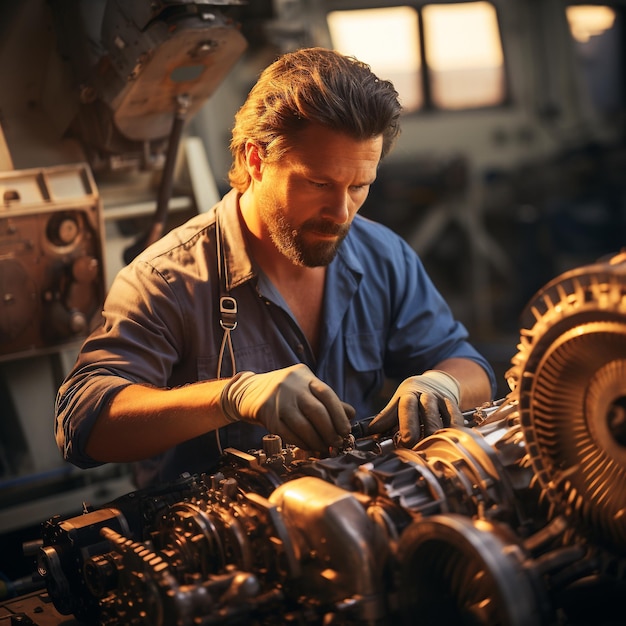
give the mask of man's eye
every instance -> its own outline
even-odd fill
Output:
[[[316,182],[314,181],[310,181],[312,185],[316,188],[323,188],[327,187],[327,183]]]

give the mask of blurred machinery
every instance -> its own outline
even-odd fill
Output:
[[[104,280],[102,262],[103,245],[100,200],[89,168],[82,164],[0,173],[0,266],[0,358],[14,358],[21,353],[30,354],[57,348],[82,336],[89,330],[91,321],[99,311],[104,297]]]
[[[104,245],[101,198],[93,177],[95,171],[129,169],[162,169],[156,210],[150,228],[127,255],[131,257],[162,234],[165,223],[178,147],[185,121],[198,110],[224,78],[247,46],[236,22],[221,10],[240,1],[184,2],[177,0],[154,2],[54,2],[50,2],[55,41],[63,61],[63,85],[71,84],[65,99],[52,101],[42,98],[42,106],[67,138],[78,142],[85,160],[76,164],[0,171],[0,353],[5,359],[65,345],[85,335],[105,296]],[[12,124],[5,124],[10,147]]]
[[[98,323],[109,280],[122,265],[159,237],[171,223],[173,208],[199,212],[196,192],[201,190],[205,204],[212,202],[207,183],[213,180],[203,150],[195,143],[193,170],[200,186],[178,198],[174,190],[175,169],[186,124],[214,92],[248,46],[233,10],[243,4],[240,0],[189,1],[55,0],[28,0],[0,5],[0,202],[0,476],[0,533],[17,529],[29,518],[47,519],[54,494],[85,486],[100,503],[129,490],[128,480],[120,479],[123,490],[115,488],[124,466],[114,471],[113,490],[95,485],[100,477],[109,484],[109,471],[72,475],[50,436],[56,390],[85,335]],[[133,226],[118,251],[113,213]],[[185,145],[185,157],[190,161],[191,149]]]
[[[106,625],[295,624],[346,624],[593,625],[623,623],[623,596],[626,586],[626,252],[607,260],[569,271],[547,284],[528,305],[517,353],[506,376],[511,390],[507,398],[466,413],[466,428],[440,430],[409,450],[395,447],[393,435],[367,436],[367,420],[356,424],[344,447],[318,459],[269,435],[260,451],[227,450],[218,469],[207,475],[184,476],[172,483],[131,493],[76,517],[55,516],[43,524],[37,569],[58,615],[73,615],[82,623]]]
[[[52,2],[61,53],[71,66],[79,105],[70,129],[86,145],[92,167],[113,169],[132,166],[150,167],[159,164],[153,146],[174,133],[178,118],[189,118],[196,113],[226,76],[245,49],[247,44],[236,22],[223,13],[229,6],[241,4],[240,0],[198,1],[164,0],[156,2],[124,2],[120,0],[109,0],[105,2],[83,3]],[[84,54],[90,46],[93,62],[86,63]]]

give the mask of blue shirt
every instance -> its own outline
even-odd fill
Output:
[[[99,464],[85,453],[85,444],[100,410],[119,389],[134,382],[165,389],[217,377],[223,331],[219,319],[220,284],[216,259],[215,217],[218,210],[223,246],[225,287],[238,305],[237,326],[231,333],[236,371],[248,370],[261,373],[303,362],[342,399],[355,407],[357,420],[374,414],[381,406],[381,389],[386,378],[398,381],[430,369],[445,358],[464,357],[479,363],[488,374],[495,394],[495,377],[489,364],[469,343],[466,328],[453,318],[451,311],[430,280],[418,256],[403,239],[388,228],[357,215],[336,256],[327,269],[322,322],[317,359],[283,298],[248,255],[238,213],[238,193],[232,190],[210,212],[198,215],[160,239],[119,272],[109,291],[103,309],[103,323],[86,340],[56,399],[56,437],[65,458],[81,468]],[[243,450],[260,447],[263,428],[237,423],[188,441],[136,466],[138,486],[176,478],[184,471],[194,472],[209,471],[219,457],[221,447],[233,446]],[[232,375],[228,353],[221,364],[221,376]]]

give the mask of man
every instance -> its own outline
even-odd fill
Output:
[[[431,283],[414,251],[389,229],[356,215],[366,198],[381,159],[389,152],[398,134],[401,108],[392,84],[377,78],[365,64],[326,49],[312,48],[284,55],[263,72],[235,119],[231,148],[234,159],[229,177],[233,189],[210,212],[196,216],[146,250],[117,276],[105,301],[102,326],[87,339],[72,370],[58,392],[56,424],[57,441],[66,458],[82,468],[105,462],[138,462],[138,486],[175,478],[182,472],[209,471],[224,447],[257,448],[267,430],[308,450],[325,451],[342,443],[354,420],[374,415],[385,379],[404,381],[373,423],[373,432],[399,426],[401,444],[408,446],[445,425],[462,424],[461,412],[491,399],[496,385],[490,366],[467,341],[467,334]]]

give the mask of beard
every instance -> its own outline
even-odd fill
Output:
[[[272,210],[265,206],[261,211],[261,215],[273,242],[279,251],[297,265],[305,267],[327,266],[334,258],[341,243],[347,235],[350,228],[349,224],[338,225],[328,220],[314,219],[307,220],[299,228],[295,228],[289,223],[281,206]],[[338,237],[333,241],[316,241],[312,243],[307,240],[308,233],[319,234],[329,234]]]

